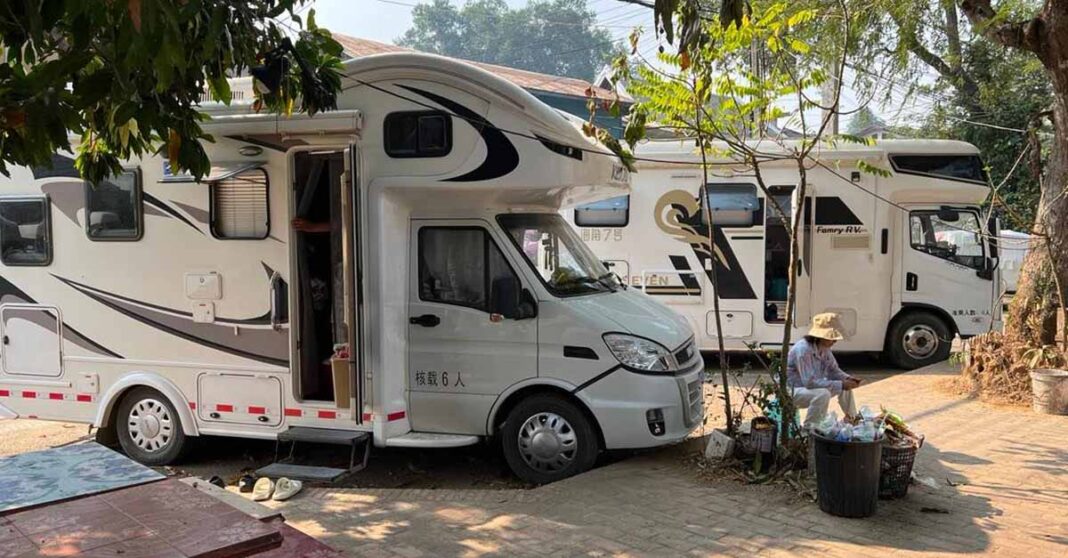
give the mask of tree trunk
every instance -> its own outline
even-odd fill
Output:
[[[1063,6],[1047,6],[1044,15],[1044,32],[1034,46],[1047,71],[1054,89],[1053,119],[1054,137],[1041,186],[1041,195],[1029,253],[1022,268],[1017,292],[1011,306],[1006,328],[1008,334],[1045,345],[1057,342],[1055,328],[1049,328],[1047,324],[1056,323],[1056,316],[1068,294],[1065,290],[1068,286],[1068,17]]]

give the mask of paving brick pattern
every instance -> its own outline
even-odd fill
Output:
[[[553,485],[530,490],[453,490],[311,489],[291,502],[277,503],[292,525],[351,555],[368,557],[477,556],[774,556],[817,555],[849,557],[990,554],[1027,557],[1068,556],[1068,417],[1038,416],[1025,409],[996,407],[948,394],[935,387],[949,371],[945,365],[899,375],[864,386],[857,394],[861,404],[883,404],[903,414],[928,439],[915,464],[918,476],[934,479],[937,489],[914,485],[905,500],[881,502],[877,516],[859,521],[824,515],[815,504],[782,486],[746,486],[731,480],[706,481],[685,465],[680,449],[661,451],[619,462]],[[922,512],[925,507],[949,513]]]

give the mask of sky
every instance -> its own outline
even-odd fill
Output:
[[[411,12],[413,7],[430,0],[315,0],[312,6],[316,11],[316,24],[343,34],[393,44],[412,24]],[[643,25],[646,31],[639,45],[639,52],[651,60],[657,48],[657,40],[651,30],[652,13],[650,9],[616,0],[588,0],[588,4],[598,16],[598,23],[610,32],[613,37],[622,44],[635,26]],[[890,106],[870,106],[874,112],[886,120],[892,122],[914,123],[922,112],[931,106],[933,100],[929,97],[905,98],[903,94],[895,94]],[[859,104],[866,102],[847,90],[842,95],[843,111],[855,110]],[[515,9],[527,4],[528,0],[504,0]],[[841,129],[846,129],[850,116],[842,116]],[[904,85],[887,83],[887,87],[904,90]],[[465,0],[451,0],[455,3],[461,3]]]

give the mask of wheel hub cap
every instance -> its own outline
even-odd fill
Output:
[[[909,356],[918,359],[923,359],[929,357],[937,351],[939,344],[939,340],[936,332],[930,326],[924,325],[917,325],[908,329],[903,338],[903,345],[906,352]]]
[[[518,437],[519,453],[526,464],[536,470],[548,472],[558,471],[566,467],[574,460],[577,450],[577,438],[573,429],[566,419],[554,413],[545,412],[534,415],[527,419],[519,430]]]
[[[169,411],[163,403],[155,399],[144,399],[137,402],[132,408],[128,417],[129,435],[132,441],[141,449],[148,452],[154,452],[159,451],[168,445],[172,437],[174,425]]]

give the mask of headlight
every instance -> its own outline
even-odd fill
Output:
[[[677,369],[677,364],[669,351],[659,344],[649,340],[625,334],[605,334],[604,339],[611,352],[623,365],[643,371],[658,372],[669,372]]]

